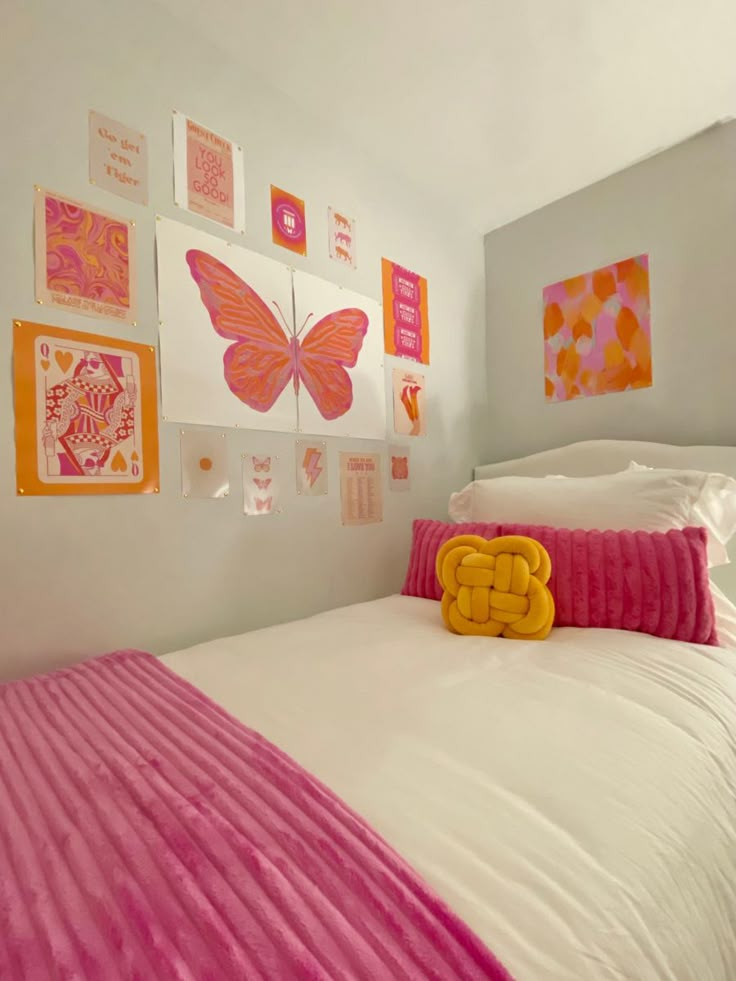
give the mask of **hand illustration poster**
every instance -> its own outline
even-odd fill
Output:
[[[271,199],[272,239],[274,243],[301,255],[307,256],[307,248],[305,206],[303,200],[271,184]]]
[[[174,184],[174,200],[178,206],[228,227],[242,234],[245,230],[245,196],[243,148],[197,123],[175,110],[173,114]]]
[[[186,498],[223,498],[228,496],[230,490],[226,438],[225,434],[204,430],[180,430],[180,444],[182,479],[182,495]]]
[[[425,379],[423,375],[405,371],[396,368],[392,370],[393,393],[394,428],[397,435],[412,436],[426,436]]]
[[[157,380],[154,348],[117,339],[23,321],[14,321],[14,372],[17,494],[32,495],[158,493],[159,487]]]
[[[328,244],[330,258],[349,266],[354,269],[357,267],[356,248],[356,223],[354,219],[349,217],[329,206],[328,211]]]
[[[53,305],[88,316],[116,320],[136,325],[136,275],[135,222],[89,207],[74,200],[37,187],[35,195],[34,223],[35,229],[35,286],[37,303]]]
[[[652,386],[651,329],[649,279],[649,256],[644,254],[544,288],[545,398],[554,402]]]
[[[148,201],[148,173],[146,136],[100,113],[90,110],[89,115],[89,175],[90,183],[135,202],[146,205]]]
[[[164,418],[183,423],[377,439],[385,438],[385,401],[380,307],[375,301],[182,224],[161,218],[157,223],[157,242],[162,398]]]
[[[245,453],[242,457],[242,471],[244,504],[243,509],[245,515],[254,516],[265,516],[280,513],[282,509],[279,504],[282,491],[281,467],[279,457],[272,454]]]
[[[389,465],[389,484],[391,491],[398,492],[409,491],[411,486],[410,475],[410,448],[407,446],[389,445],[388,449]]]
[[[304,496],[322,496],[328,494],[328,465],[326,444],[322,442],[314,442],[299,440],[295,443],[296,461],[296,472],[297,494]]]
[[[395,263],[382,258],[382,281],[385,353],[426,364],[430,364],[427,280]]]
[[[383,518],[383,495],[380,454],[359,454],[340,452],[340,484],[342,524],[348,526],[362,525],[381,522]]]

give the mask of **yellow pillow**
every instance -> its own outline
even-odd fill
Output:
[[[527,537],[511,535],[488,540],[476,535],[462,535],[449,540],[439,549],[436,566],[437,576],[443,589],[442,614],[446,625],[453,633],[535,640],[544,639],[550,633],[555,613],[554,601],[547,584],[551,574],[551,562],[548,552],[538,541]]]

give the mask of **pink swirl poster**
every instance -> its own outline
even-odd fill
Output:
[[[92,317],[109,319],[136,325],[135,222],[99,210],[41,188],[36,188],[35,203],[35,277],[36,299],[39,304],[50,304]]]

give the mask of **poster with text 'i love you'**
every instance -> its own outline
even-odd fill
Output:
[[[342,524],[346,526],[353,526],[380,523],[383,519],[383,495],[381,465],[381,454],[367,454],[340,452],[340,485]]]
[[[173,111],[174,178],[174,199],[178,206],[228,227],[241,234],[245,231],[244,166],[242,147],[190,119],[181,113]]]
[[[382,258],[382,285],[384,328],[384,347],[387,354],[412,360],[425,364],[430,364],[427,279],[387,259]]]

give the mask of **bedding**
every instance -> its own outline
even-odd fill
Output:
[[[356,810],[415,868],[520,981],[732,981],[736,976],[736,674],[732,651],[610,630],[562,628],[542,643],[453,636],[442,627],[437,602],[407,597],[392,597],[166,655],[166,664],[292,756]]]
[[[572,477],[555,480],[537,477],[506,476],[474,481],[450,497],[449,516],[455,523],[476,522],[516,523],[597,530],[663,531],[701,525],[708,530],[709,565],[713,567],[729,563],[727,544],[736,530],[736,479],[722,475],[690,470],[631,469],[621,472],[590,477]]]
[[[387,844],[328,790],[274,746],[239,722],[148,654],[126,650],[66,670],[0,686],[0,870],[0,978],[4,981],[123,981],[249,981],[363,979],[487,979],[511,981],[507,973],[484,946]]]

